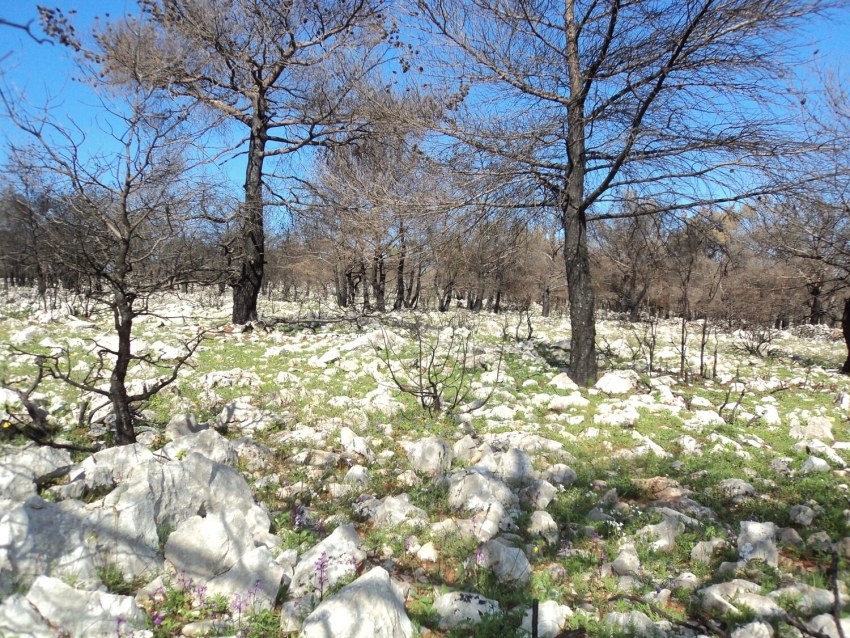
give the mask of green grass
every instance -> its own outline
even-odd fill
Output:
[[[769,469],[773,458],[787,456],[796,470],[805,458],[787,432],[791,415],[822,413],[833,418],[833,432],[838,440],[850,440],[850,425],[834,404],[835,394],[850,387],[850,380],[814,371],[812,366],[837,367],[839,350],[826,344],[783,339],[778,357],[760,360],[731,351],[732,337],[721,337],[721,371],[737,378],[786,383],[778,391],[747,388],[741,408],[750,413],[767,397],[773,397],[783,423],[778,428],[740,421],[689,432],[683,425],[697,407],[675,414],[638,407],[640,416],[632,426],[602,426],[592,423],[602,404],[621,400],[582,390],[590,405],[569,412],[584,422],[570,425],[550,419],[546,405],[530,408],[531,396],[564,394],[547,383],[567,365],[568,352],[552,345],[570,335],[564,320],[535,318],[535,339],[530,350],[508,338],[501,368],[515,383],[498,389],[486,407],[529,405],[528,413],[500,423],[476,416],[470,424],[479,435],[525,431],[558,441],[574,460],[567,462],[579,475],[574,485],[560,490],[547,509],[558,525],[559,539],[550,545],[528,534],[529,509],[516,515],[513,542],[529,549],[533,570],[529,584],[519,587],[498,582],[490,570],[479,568],[474,560],[479,542],[457,534],[435,534],[429,529],[376,528],[357,516],[354,505],[360,493],[380,498],[407,492],[412,504],[425,510],[431,523],[462,515],[448,507],[447,487],[426,477],[418,487],[408,487],[397,477],[409,467],[401,441],[437,435],[452,443],[467,433],[448,414],[428,414],[412,396],[392,387],[389,394],[403,406],[393,417],[358,405],[332,405],[332,397],[348,397],[357,402],[379,386],[371,371],[387,377],[386,365],[372,348],[341,355],[349,371],[332,365],[328,374],[308,361],[357,337],[352,327],[341,324],[309,328],[280,324],[272,334],[217,335],[207,340],[177,384],[141,406],[151,412],[153,425],[163,428],[174,412],[193,412],[200,421],[212,420],[227,401],[248,396],[255,407],[283,415],[270,430],[256,435],[258,442],[271,446],[275,454],[269,466],[252,473],[246,460],[236,465],[252,482],[264,474],[279,474],[281,487],[303,481],[305,492],[283,499],[277,485],[255,490],[255,497],[267,507],[283,549],[307,550],[322,539],[342,520],[354,520],[364,544],[376,562],[388,547],[399,572],[414,583],[407,610],[416,626],[437,629],[439,619],[433,607],[435,596],[444,591],[473,591],[498,601],[503,612],[475,626],[440,633],[445,636],[516,636],[522,613],[534,599],[560,601],[576,609],[587,603],[602,612],[638,609],[659,620],[650,606],[616,598],[618,579],[606,576],[602,564],[615,558],[623,541],[634,541],[643,567],[636,594],[653,593],[666,576],[692,571],[705,583],[713,581],[720,560],[738,560],[734,544],[709,566],[690,562],[690,552],[698,541],[737,534],[741,520],[773,521],[780,526],[794,526],[788,513],[791,505],[817,503],[819,510],[812,529],[797,529],[804,538],[824,530],[834,542],[848,534],[844,511],[850,508],[850,492],[840,487],[848,478],[832,473],[786,477]],[[674,478],[695,502],[712,509],[716,517],[682,533],[669,551],[652,551],[651,540],[638,537],[641,529],[662,520],[634,479]],[[387,461],[350,458],[336,467],[314,468],[293,463],[292,457],[310,444],[275,444],[275,435],[302,425],[326,430],[326,448],[340,454],[338,428],[348,425],[360,436],[383,441],[373,451],[392,450],[396,455]],[[779,570],[752,563],[740,576],[758,582],[766,593],[788,577],[825,588],[824,555],[805,547],[782,547]],[[72,332],[58,323],[41,327],[57,341],[70,341],[79,375],[96,360],[77,339],[106,333],[108,317],[99,317],[97,328]],[[207,392],[200,383],[205,374],[237,368],[248,370],[260,379],[254,387],[221,387]],[[707,397],[716,409],[727,397],[726,386],[695,377],[671,387],[675,395]],[[500,318],[478,316],[474,345],[492,358],[502,346]],[[325,486],[342,482],[350,463],[368,464],[372,482],[339,499],[331,496]],[[44,389],[59,394],[69,407],[55,415],[70,435],[86,440],[74,427],[79,393],[50,379]],[[728,478],[740,478],[754,485],[758,497],[733,503],[717,487]],[[619,634],[594,616],[578,613],[568,621],[571,629],[585,628],[590,636],[615,636]],[[8,356],[8,348],[0,345],[0,375],[25,377],[33,372],[33,363]],[[420,543],[434,542],[440,558],[436,564],[421,564],[404,546],[412,533]],[[672,456],[616,457],[636,447],[633,431],[650,438]],[[110,591],[131,593],[136,584],[124,582],[119,570],[107,565],[100,576]],[[251,636],[274,635],[276,616],[272,613],[257,617],[244,628]],[[139,324],[139,337],[150,343],[157,339],[176,344],[176,335],[150,324]],[[26,326],[27,315],[11,317],[7,311],[0,321],[0,337],[7,338]],[[744,460],[730,447],[715,448],[710,436],[717,433],[743,444],[751,459]],[[674,591],[673,604],[665,610],[675,616],[688,614],[689,594]],[[703,452],[685,455],[675,441],[684,433],[696,439]],[[563,460],[558,451],[531,454],[538,469]],[[611,488],[616,490],[622,509],[599,505],[602,497]],[[174,600],[174,630],[185,620],[186,604]],[[309,511],[309,524],[295,523],[291,511],[302,504]],[[471,365],[467,381],[477,390],[484,369]],[[411,342],[392,358],[409,360],[418,353]],[[614,521],[588,521],[587,514],[598,507]],[[282,370],[296,375],[297,381],[275,381]],[[721,619],[731,627],[746,620],[744,616]],[[743,443],[755,436],[763,442],[762,450]],[[582,436],[591,426],[601,431],[597,439]],[[612,368],[628,367],[628,360],[610,360]],[[282,347],[279,355],[263,356],[270,348]],[[139,368],[134,371],[151,377],[155,371]],[[416,582],[422,567],[427,584]],[[391,437],[378,426],[391,424]],[[295,309],[278,304],[276,312]],[[657,347],[670,347],[666,336]],[[457,368],[447,378],[457,379]]]

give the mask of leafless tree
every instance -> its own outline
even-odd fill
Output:
[[[8,170],[33,192],[38,192],[49,205],[25,202],[33,223],[42,229],[51,261],[73,276],[93,282],[89,294],[112,313],[117,346],[98,345],[98,363],[83,375],[74,368],[68,350],[42,357],[41,376],[57,378],[83,392],[103,397],[111,406],[115,421],[115,440],[121,444],[135,442],[133,406],[148,399],[175,380],[202,337],[187,340],[185,352],[174,362],[165,363],[154,356],[132,353],[131,344],[134,319],[151,311],[148,305],[151,295],[189,281],[214,281],[218,273],[214,265],[193,259],[194,230],[209,207],[211,187],[206,186],[197,168],[204,158],[195,151],[204,133],[190,123],[191,114],[184,110],[164,111],[151,89],[137,88],[103,100],[103,130],[98,149],[87,143],[86,132],[46,116],[31,116],[7,93],[1,93],[6,114],[29,137],[30,143],[11,147]],[[142,361],[164,373],[141,389],[129,390],[127,377],[129,369]],[[108,388],[101,384],[108,377]]]
[[[352,129],[356,118],[349,107],[353,91],[376,64],[373,48],[397,37],[384,27],[383,0],[295,0],[291,2],[261,2],[254,0],[139,0],[140,16],[110,23],[97,35],[103,71],[115,82],[136,82],[161,89],[165,97],[202,105],[217,117],[235,123],[243,133],[247,159],[242,207],[230,249],[234,270],[230,283],[233,289],[233,322],[244,323],[257,317],[257,299],[262,286],[265,260],[264,210],[269,202],[269,160],[290,156],[309,146],[339,143]]]
[[[564,257],[569,289],[571,327],[570,375],[580,384],[596,378],[594,307],[586,226],[594,220],[632,216],[635,212],[621,212],[617,202],[634,195],[659,203],[656,211],[701,207],[707,204],[746,198],[777,189],[776,160],[800,152],[800,139],[789,139],[788,114],[781,109],[783,78],[793,55],[786,36],[793,27],[835,4],[827,0],[686,0],[682,2],[551,0],[419,0],[416,6],[429,38],[437,34],[445,44],[430,63],[432,68],[445,70],[445,80],[456,79],[469,98],[445,131],[478,149],[516,163],[515,177],[540,186],[546,194],[541,203],[557,210],[565,238]]]

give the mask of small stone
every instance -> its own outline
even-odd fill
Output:
[[[629,543],[620,548],[617,558],[612,562],[612,569],[615,574],[622,576],[638,574],[641,566],[639,557],[633,544]]]
[[[807,527],[812,524],[816,513],[813,509],[805,505],[798,504],[791,507],[789,511],[789,516],[794,523],[803,527]]]
[[[832,547],[831,538],[827,532],[822,531],[810,535],[806,541],[807,546],[814,550],[826,552],[831,551]]]
[[[685,572],[672,580],[671,584],[672,590],[677,590],[694,591],[699,587],[700,581],[696,575],[690,572]]]
[[[542,478],[555,485],[570,486],[577,480],[577,473],[565,464],[558,463],[543,471]]]
[[[532,569],[528,559],[520,548],[513,547],[503,542],[499,539],[493,539],[483,544],[476,559],[479,566],[492,569],[496,577],[500,582],[510,584],[522,584],[528,582]]]
[[[722,493],[728,498],[736,502],[739,502],[757,495],[755,488],[747,482],[737,478],[723,480],[718,486]]]
[[[451,629],[466,623],[474,625],[479,623],[487,616],[499,614],[501,610],[498,602],[484,597],[476,593],[462,592],[451,592],[442,595],[434,601],[434,607],[440,616],[440,628],[445,629]]]
[[[778,531],[777,540],[780,544],[788,546],[801,547],[805,544],[799,533],[794,528],[782,528]]]
[[[533,537],[541,537],[545,539],[547,543],[552,544],[557,543],[559,536],[559,529],[557,523],[548,512],[539,510],[532,513],[528,529],[528,533]]]
[[[800,471],[804,474],[826,472],[831,470],[829,463],[825,460],[819,457],[813,456],[809,456],[802,465]]]
[[[594,387],[606,394],[626,394],[632,392],[640,383],[640,376],[633,370],[616,370],[604,374],[597,382]]]
[[[774,634],[773,627],[765,622],[755,621],[737,628],[731,633],[731,638],[773,638]]]
[[[568,618],[573,615],[573,611],[567,605],[563,605],[551,600],[538,603],[537,634],[540,638],[555,638],[563,629],[566,624]],[[523,617],[521,626],[528,634],[532,634],[532,610],[528,608]]]
[[[745,560],[762,560],[775,568],[778,564],[778,550],[775,543],[775,539],[777,528],[773,522],[763,523],[743,520],[740,524],[740,532],[738,538],[738,548],[739,556]]]
[[[420,547],[416,553],[417,558],[422,561],[436,563],[439,559],[439,555],[432,541]]]

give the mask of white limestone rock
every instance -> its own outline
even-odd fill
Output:
[[[244,516],[240,511],[226,513],[210,513],[206,517],[194,516],[183,522],[169,535],[164,552],[166,560],[174,567],[177,573],[183,573],[197,582],[204,582],[227,571],[236,564],[238,560],[254,546],[250,529]]]
[[[211,596],[222,594],[228,599],[235,595],[248,596],[253,610],[272,609],[286,571],[284,567],[276,561],[274,557],[266,547],[255,547],[242,554],[236,562],[225,572],[207,581],[207,594]]]
[[[755,621],[739,627],[732,631],[731,638],[774,638],[774,631],[772,626],[767,623],[759,621]]]
[[[38,612],[28,600],[21,594],[14,594],[4,600],[0,606],[0,636],[7,636],[21,638],[56,638],[56,632]]]
[[[769,593],[768,595],[778,602],[783,601],[790,601],[790,605],[801,615],[808,617],[823,613],[831,612],[835,601],[833,592],[829,590],[815,587],[801,583],[794,583]],[[850,600],[846,593],[839,592],[840,606],[846,608]]]
[[[803,527],[807,527],[813,524],[816,513],[814,509],[805,505],[800,504],[790,507],[789,514],[792,522]]]
[[[810,416],[805,423],[801,423],[796,418],[789,430],[789,435],[797,440],[816,439],[830,442],[834,441],[834,437],[832,429],[833,425],[833,419],[825,416]]]
[[[806,624],[810,629],[827,635],[831,638],[840,638],[841,634],[834,618],[831,613],[824,613],[813,618]],[[841,627],[844,636],[850,636],[850,618],[841,618]]]
[[[318,594],[331,588],[342,579],[355,574],[367,556],[360,546],[360,538],[352,525],[343,525],[336,528],[332,534],[303,554],[295,566],[289,591],[289,595],[294,598],[311,594]]]
[[[453,448],[447,441],[438,437],[427,437],[411,443],[404,445],[410,463],[414,470],[433,476],[440,474],[449,470],[455,455]]]
[[[24,502],[0,501],[0,585],[15,582],[27,584],[40,575],[54,576],[74,581],[85,587],[100,585],[97,573],[98,557],[86,541],[87,532],[85,524],[86,513],[81,502],[67,501],[56,504],[45,501],[37,496],[32,496]]]
[[[801,474],[805,474],[827,472],[831,471],[831,467],[827,461],[817,456],[809,456],[803,463],[800,469]]]
[[[621,547],[617,556],[611,565],[613,572],[619,576],[631,576],[639,573],[641,568],[640,559],[633,543],[627,543]]]
[[[568,395],[558,395],[551,398],[548,403],[547,408],[550,412],[564,413],[569,412],[574,409],[580,409],[589,405],[590,401],[582,396],[579,392],[576,391]]]
[[[485,470],[463,469],[452,472],[449,476],[448,502],[450,506],[458,510],[485,511],[494,503],[497,502],[508,508],[516,506],[519,499],[505,483]]]
[[[579,386],[571,379],[567,373],[559,373],[548,382],[548,385],[552,386],[559,390],[571,392],[579,390]]]
[[[477,563],[480,567],[492,569],[497,579],[501,582],[507,584],[522,584],[529,581],[532,569],[530,564],[524,552],[519,548],[511,546],[497,538],[483,544],[476,556]]]
[[[170,460],[178,460],[183,458],[190,452],[197,452],[214,462],[229,465],[236,462],[237,454],[231,441],[212,429],[204,429],[197,432],[178,437],[162,448],[163,454]]]
[[[557,463],[542,472],[542,478],[556,485],[560,485],[567,487],[573,484],[577,479],[577,474],[573,469],[566,465],[561,463]]]
[[[344,588],[335,595],[323,601],[305,619],[299,635],[303,638],[413,638],[414,628],[407,614],[402,596],[383,567],[375,567]]]
[[[224,429],[234,429],[241,433],[246,434],[265,431],[273,425],[276,417],[244,401],[235,400],[226,404],[217,418],[217,427]]]
[[[533,537],[542,537],[547,543],[555,545],[559,538],[559,529],[557,523],[549,513],[545,511],[539,510],[532,513],[528,528],[529,535]]]
[[[422,509],[411,504],[409,495],[405,493],[395,496],[388,496],[380,500],[379,504],[372,510],[371,519],[374,525],[378,527],[393,527],[404,525],[415,527],[422,527],[427,524],[427,513]]]
[[[617,630],[624,633],[626,635],[643,638],[654,638],[661,633],[654,623],[645,613],[635,610],[625,612],[610,612],[604,616],[604,623],[611,625]]]
[[[538,606],[537,635],[541,638],[555,638],[564,628],[568,619],[573,616],[573,611],[569,606],[558,604],[556,601],[549,600],[541,602]],[[532,635],[532,609],[528,609],[525,613],[522,620],[521,628],[528,633]]]
[[[113,447],[102,450],[88,457],[80,463],[72,468],[69,474],[69,481],[83,480],[87,490],[113,486],[123,483],[133,471],[140,467],[156,461],[154,454],[144,445],[136,443],[129,445]]]
[[[357,435],[348,427],[344,427],[340,429],[340,439],[343,449],[347,452],[358,455],[369,461],[374,459],[375,455],[366,440],[362,437]]]
[[[778,564],[778,551],[775,540],[777,529],[775,524],[771,522],[764,523],[751,521],[741,521],[740,530],[737,541],[739,556],[744,560],[761,560],[775,568]]]
[[[440,616],[440,628],[445,629],[452,629],[466,624],[473,625],[480,623],[485,617],[500,614],[501,610],[498,602],[484,597],[477,593],[463,592],[451,592],[439,596],[434,602],[434,607]]]
[[[134,598],[101,592],[74,589],[59,579],[45,576],[41,576],[35,580],[26,597],[39,614],[51,624],[60,628],[72,638],[115,638],[119,626],[123,626],[122,635],[130,635],[131,631],[144,631],[147,621],[146,615],[136,604]]]
[[[596,383],[594,387],[600,391],[608,395],[617,394],[626,394],[634,391],[640,385],[640,376],[633,370],[615,370],[604,374]]]
[[[705,611],[723,614],[740,614],[745,608],[751,611],[760,619],[782,618],[786,612],[772,599],[757,593],[761,588],[758,584],[739,579],[735,579],[730,581],[717,584],[698,590],[697,594],[700,598],[702,607]]]

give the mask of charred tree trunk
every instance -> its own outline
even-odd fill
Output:
[[[263,115],[267,109],[265,93],[260,90],[254,104],[254,114],[249,141],[248,160],[244,189],[244,205],[240,222],[241,250],[239,268],[231,283],[233,290],[233,302],[232,321],[236,324],[244,324],[257,318],[257,301],[262,285],[264,265],[264,212],[263,189],[263,168],[265,148],[268,136],[268,120]]]
[[[822,289],[820,285],[809,285],[809,291],[812,297],[809,320],[809,325],[819,325],[822,321],[824,314],[822,298]]]
[[[843,335],[848,352],[847,358],[840,371],[844,374],[850,374],[850,296],[845,301],[842,318],[842,329]]]
[[[551,293],[550,288],[547,284],[543,292],[542,303],[542,308],[541,312],[543,317],[549,317],[551,310]]]
[[[339,261],[335,261],[333,270],[334,274],[335,299],[338,306],[344,308],[348,306],[349,299],[348,294],[348,274],[345,269],[341,269]]]
[[[386,308],[386,274],[385,261],[383,252],[376,249],[373,255],[373,260],[371,272],[371,281],[373,290],[375,297],[375,308],[380,312],[385,312]]]
[[[360,281],[363,286],[362,296],[363,310],[364,313],[371,310],[371,306],[369,292],[369,285],[367,277],[367,271],[365,259],[361,258],[360,263]]]
[[[132,300],[122,292],[115,292],[113,310],[115,328],[118,338],[118,346],[115,364],[110,377],[109,395],[115,419],[116,443],[122,445],[135,443],[136,439],[126,386],[126,378],[131,356],[131,338],[133,318]]]
[[[598,371],[595,348],[595,302],[591,279],[590,261],[587,242],[587,225],[585,206],[586,148],[585,125],[585,91],[583,67],[579,49],[579,27],[575,19],[573,3],[567,3],[565,19],[568,25],[566,54],[569,79],[569,92],[571,100],[567,113],[567,147],[569,162],[566,178],[565,192],[559,193],[563,199],[561,220],[564,232],[564,253],[570,312],[571,341],[569,377],[579,385],[590,385],[596,381]]]
[[[420,261],[417,265],[414,279],[414,273],[410,272],[405,292],[405,297],[404,304],[406,308],[415,308],[418,304],[421,286],[422,265]]]
[[[403,307],[405,300],[405,283],[404,274],[406,255],[406,243],[402,230],[400,245],[400,250],[397,269],[396,280],[396,294],[393,306],[393,310],[398,310]]]
[[[583,176],[578,184],[578,178],[571,175],[569,180],[566,205],[563,211],[562,219],[565,236],[565,258],[571,330],[571,344],[569,370],[569,377],[579,385],[589,385],[595,382],[598,373],[595,348],[595,327],[594,306],[595,302],[591,279],[590,262],[587,241],[587,228],[585,214],[574,202],[578,202],[583,188]]]

